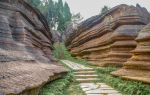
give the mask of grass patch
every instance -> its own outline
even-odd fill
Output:
[[[78,82],[75,81],[77,80],[75,80],[73,72],[72,71],[70,72],[65,76],[60,79],[53,81],[44,86],[41,90],[39,94],[40,95],[85,95],[85,94],[80,87]]]
[[[65,92],[64,91],[67,86],[72,82],[74,78],[73,77],[73,73],[71,72],[70,71],[67,75],[60,79],[53,81],[50,83],[44,86],[41,90],[39,94],[40,95],[67,95],[63,93]]]
[[[55,50],[53,52],[53,56],[59,60],[69,60],[74,62],[77,63],[84,65],[89,66],[89,65],[87,61],[83,59],[78,59],[74,57],[72,57],[70,53],[65,46],[64,43],[55,43],[54,46]]]
[[[121,92],[126,95],[150,95],[150,86],[145,84],[140,83],[142,82],[130,81],[124,80],[118,77],[114,77],[110,74],[113,70],[114,71],[118,69],[114,67],[109,67],[105,68],[97,68],[96,71],[99,77],[101,83],[102,82],[103,82],[111,86]]]
[[[66,90],[64,91],[65,95],[86,95],[82,90],[79,84],[75,81],[74,82],[70,84]]]

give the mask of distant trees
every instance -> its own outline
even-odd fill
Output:
[[[80,13],[76,13],[78,14],[72,14],[72,16],[71,21],[67,23],[67,26],[64,32],[64,34],[65,36],[69,34],[71,31],[72,33],[72,30],[76,29],[78,27],[79,23],[82,23],[80,22],[84,19],[83,18]]]
[[[101,9],[100,14],[101,15],[103,15],[109,11],[111,9],[107,6],[105,6]]]
[[[83,18],[80,13],[76,13],[78,14],[73,14],[72,17],[71,22],[72,20],[72,23],[77,25],[78,24],[83,20]]]
[[[33,7],[37,7],[44,15],[46,18],[50,27],[52,27],[52,28],[61,32],[63,32],[66,28],[68,24],[68,22],[70,22],[72,17],[71,10],[70,12],[70,7],[69,7],[67,2],[63,3],[63,1],[62,0],[58,0],[58,2],[54,2],[53,0],[27,0]]]
[[[55,2],[51,1],[53,0],[49,0],[44,2],[45,6],[44,4],[40,9],[42,13],[43,13],[47,20],[50,27],[55,28],[55,27],[57,20],[57,14],[56,9],[55,5],[56,7]]]
[[[70,9],[66,1],[64,5],[62,1],[63,0],[59,0],[57,4],[57,9],[56,9],[58,13],[57,12],[58,16],[57,14],[58,18],[58,25],[57,30],[62,31],[64,31],[66,29],[68,22],[72,21],[71,20],[72,15],[70,11]]]

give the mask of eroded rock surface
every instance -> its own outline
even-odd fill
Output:
[[[53,44],[51,31],[50,30],[46,21],[39,11],[35,9],[28,4],[23,0],[0,0],[0,95],[38,95],[38,92],[42,85],[61,76],[62,74],[66,72],[66,71],[62,66],[58,66],[57,62],[53,60],[51,52],[52,48],[53,50],[52,44]]]
[[[125,62],[133,55],[129,52],[135,49],[137,42],[136,44],[135,38],[137,37],[138,33],[150,20],[150,15],[146,9],[139,6],[140,5],[135,6],[137,7],[125,5],[120,5],[113,8],[105,14],[102,16],[98,15],[90,18],[82,23],[81,24],[77,29],[70,33],[66,41],[66,45],[67,47],[73,55],[79,58],[83,58],[88,60],[91,64],[93,64],[101,66],[107,66],[111,65],[118,66],[122,66],[124,62]]]
[[[149,24],[141,30],[137,38],[136,37],[137,44],[138,42],[136,49],[132,51],[133,56],[124,64],[123,68],[122,68],[119,70],[112,73],[112,74],[116,76],[120,76],[127,79],[131,79],[141,81],[148,83],[150,83],[150,24]]]

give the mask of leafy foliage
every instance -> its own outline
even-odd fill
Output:
[[[65,30],[67,26],[67,23],[71,21],[72,13],[71,15],[70,9],[67,3],[65,2],[64,6],[62,0],[59,0],[58,4],[57,5],[58,9],[57,7],[58,11],[58,25],[57,30],[61,31],[61,32]]]
[[[67,50],[64,44],[62,43],[55,43],[54,46],[55,50],[53,50],[53,56],[58,59],[65,59],[72,58],[71,55]]]
[[[59,60],[63,59],[68,60],[81,64],[85,65],[89,65],[87,61],[83,59],[78,59],[74,57],[72,57],[70,53],[66,48],[64,44],[65,43],[55,43],[54,46],[55,50],[53,52],[53,56]]]
[[[118,89],[118,90],[126,95],[150,95],[150,86],[145,84],[143,84],[140,82],[131,81],[123,80],[122,79],[117,77],[114,77],[109,73],[118,69],[114,67],[109,67],[105,68],[99,68],[96,70],[100,80],[100,82],[108,83],[106,84],[110,85],[115,88]]]

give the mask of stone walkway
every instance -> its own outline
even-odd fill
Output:
[[[95,70],[93,68],[85,67],[84,65],[78,64],[67,60],[63,60],[61,61],[72,69],[74,70],[75,76],[77,81],[80,82],[80,85],[82,89],[86,94],[87,95],[123,95],[121,94],[117,91],[111,87],[107,85],[104,83],[99,83],[98,80]]]

